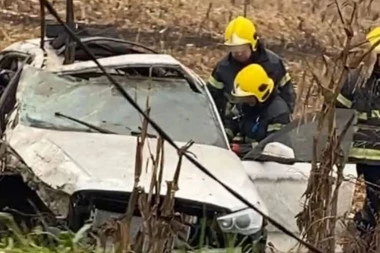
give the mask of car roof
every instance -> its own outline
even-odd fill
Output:
[[[204,86],[203,81],[191,70],[170,55],[166,54],[160,54],[140,44],[134,45],[135,43],[110,37],[91,36],[82,38],[81,41],[95,47],[89,48],[94,53],[98,53],[96,59],[103,67],[107,68],[122,67],[142,68],[156,67],[175,70],[188,81],[193,88],[198,89],[194,86]],[[47,71],[59,73],[75,73],[86,72],[98,69],[97,64],[83,52],[76,51],[76,57],[80,54],[79,59],[71,64],[63,64],[64,60],[64,45],[53,48],[54,39],[45,38],[44,50],[41,50],[40,39],[38,38],[17,42],[4,49],[4,51],[15,51],[27,53],[33,56],[33,60],[29,65],[36,68],[43,69]],[[101,47],[109,47],[111,50],[110,56],[104,56],[100,55],[96,48],[99,45]],[[136,50],[132,49],[133,46],[140,47]]]
[[[40,68],[50,71],[57,72],[73,71],[75,70],[96,68],[97,66],[92,60],[82,60],[77,61],[72,64],[63,65],[64,58],[62,53],[63,47],[56,49],[50,43],[54,40],[50,38],[45,38],[44,49],[41,49],[39,37],[17,42],[5,48],[2,52],[9,51],[16,51],[31,54],[34,58],[31,64],[33,67]],[[111,56],[101,57],[97,59],[104,67],[112,67],[124,65],[126,66],[131,65],[150,66],[155,65],[173,67],[180,67],[185,68],[182,64],[170,55],[166,54],[157,54],[149,48],[148,53],[132,53],[120,54],[116,56]],[[118,39],[106,37],[91,36],[80,39],[85,42],[96,43],[106,42],[110,39],[110,42],[123,43],[127,44],[132,42],[125,41]],[[143,46],[141,46],[146,51],[147,49]]]
[[[129,68],[129,66],[138,68],[142,67],[147,68],[154,66],[165,69],[176,69],[178,72],[180,77],[186,79],[194,91],[199,91],[200,86],[205,86],[204,81],[193,71],[168,54],[160,54],[149,49],[141,50],[145,47],[140,45],[140,50],[131,50],[123,55],[123,50],[116,52],[116,56],[103,57],[100,55],[97,59],[102,66],[107,67],[113,67],[117,66]],[[60,48],[54,47],[53,39],[45,38],[45,44],[42,50],[40,43],[41,43],[40,38],[35,38],[13,43],[2,51],[16,51],[29,54],[33,56],[33,61],[29,65],[35,68],[44,70],[50,72],[67,73],[74,72],[78,73],[82,70],[93,70],[98,68],[95,62],[91,60],[80,60],[72,64],[63,65],[64,57],[62,53],[65,48],[59,47]],[[108,46],[108,41],[112,42],[113,38],[99,37],[87,37],[83,40],[99,40],[107,46]],[[119,40],[116,44],[123,49],[124,46],[128,47],[128,41]],[[221,124],[220,119],[216,120]],[[83,57],[86,59],[89,57]]]
[[[151,66],[153,65],[165,67],[165,66],[176,67],[177,65],[179,68],[182,64],[175,59],[171,56],[166,54],[128,54],[126,55],[114,56],[97,59],[100,64],[105,67],[130,66],[130,65],[137,66]],[[97,68],[97,64],[95,62],[90,60],[90,61],[77,62],[72,64],[60,65],[50,69],[51,71],[56,72],[67,72]]]
[[[58,56],[56,52],[52,46],[48,42],[51,40],[46,37],[45,42],[44,49],[41,49],[40,44],[40,39],[36,38],[34,39],[30,39],[16,42],[3,49],[2,52],[11,51],[16,51],[26,53],[33,56],[33,60],[31,64],[33,67],[40,68],[48,69],[51,67],[58,66],[63,64],[63,57]]]

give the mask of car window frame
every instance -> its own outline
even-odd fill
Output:
[[[206,92],[206,87],[200,83],[198,79],[190,75],[190,79],[194,81],[195,88],[196,86],[197,91],[193,91],[205,97],[206,101],[210,106],[204,110],[209,110],[210,118],[213,122],[215,124],[215,128],[218,129],[218,134],[220,137],[220,141],[219,145],[215,145],[215,147],[224,148],[222,149],[230,150],[230,147],[228,141],[225,136],[224,127],[221,125],[216,116],[216,113],[212,106],[210,99]],[[71,75],[89,73],[96,71],[98,71],[98,67],[87,68],[78,70],[62,71],[47,71],[58,76],[63,77]],[[127,65],[123,65],[117,66],[117,68],[130,67],[135,67],[141,66],[140,64],[136,65],[126,64]],[[105,70],[115,70],[114,66],[110,67],[104,66]],[[167,67],[167,65],[155,65],[154,66],[159,68],[162,67]],[[188,78],[184,77],[179,78],[188,82],[189,82]],[[181,66],[176,65],[175,67],[176,69],[180,68],[185,71]],[[144,67],[151,66],[149,65],[143,65]],[[173,78],[178,80],[178,77]],[[187,71],[185,74],[189,75]],[[166,78],[171,79],[170,76]],[[191,89],[191,87],[188,88]],[[188,91],[191,92],[191,90]]]
[[[28,63],[29,62],[32,60],[32,55],[25,52],[18,51],[12,50],[8,50],[0,52],[0,69],[3,69],[4,67],[2,65],[5,59],[6,61],[8,57],[14,57],[16,58],[15,60],[17,61],[21,59],[17,59],[23,57],[22,62]]]
[[[14,75],[10,80],[7,86],[4,90],[0,97],[0,133],[3,133],[6,129],[6,127],[8,123],[7,117],[11,115],[12,112],[15,108],[17,101],[17,92],[20,79],[25,62],[24,62],[19,65],[17,70]]]
[[[109,42],[117,44],[126,46],[127,49],[136,51],[136,53],[145,54],[160,54],[157,51],[144,45],[139,43],[126,40],[117,38],[98,36],[85,36],[87,37],[80,38],[81,42],[87,46],[91,44],[99,46],[101,46],[101,42],[105,43]],[[62,46],[56,49],[57,55],[62,55],[66,49],[66,45],[64,43]],[[77,50],[82,49],[77,47],[75,50],[77,53]],[[58,37],[54,38],[53,38],[52,42],[56,39],[58,39]],[[141,49],[142,50],[137,50],[137,48]]]

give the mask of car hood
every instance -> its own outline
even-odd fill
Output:
[[[133,136],[127,136],[95,133],[49,130],[18,125],[13,129],[8,131],[8,138],[11,145],[40,179],[55,189],[60,189],[69,194],[83,190],[97,190],[131,192],[134,184],[135,159],[137,138]],[[238,157],[229,150],[207,145],[194,144],[189,150],[196,156],[197,160],[222,182],[226,184],[255,206],[260,207],[263,212],[268,213],[256,189],[245,172],[243,165]],[[176,197],[223,207],[233,211],[245,208],[245,204],[238,200],[218,183],[193,165],[188,159],[184,158],[182,164],[179,180],[179,189],[176,193]],[[149,163],[146,169],[146,162],[149,157],[149,148],[154,155],[156,148],[156,139],[148,139],[145,145],[143,159],[143,170],[139,184],[148,192],[151,179],[152,163]],[[172,180],[178,161],[178,155],[175,149],[165,142],[164,147],[164,166],[163,181]],[[166,184],[163,182],[161,192],[166,193]],[[180,147],[186,143],[177,142]]]

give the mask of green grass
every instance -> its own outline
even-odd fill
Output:
[[[36,253],[34,252],[49,253],[57,252],[63,253],[70,252],[79,253],[102,252],[99,247],[91,247],[85,244],[81,244],[81,241],[84,237],[86,231],[89,227],[87,226],[75,233],[73,233],[66,231],[53,234],[45,231],[41,227],[37,227],[28,234],[24,234],[16,223],[11,215],[7,213],[0,213],[0,223],[5,225],[7,229],[6,234],[3,233],[0,242],[0,253],[11,252],[15,252]]]
[[[0,224],[4,224],[7,229],[6,233],[1,235],[2,239],[0,241],[0,253],[14,253],[67,253],[101,253],[105,252],[104,248],[100,246],[100,242],[96,245],[92,245],[86,241],[86,232],[90,229],[90,225],[86,225],[76,233],[73,233],[69,231],[47,232],[41,227],[37,227],[32,231],[26,234],[24,234],[14,220],[11,214],[5,213],[0,213]],[[231,234],[228,239],[228,245],[227,249],[210,249],[204,246],[197,250],[192,251],[178,250],[174,250],[173,253],[183,253],[187,252],[202,253],[241,253],[242,251],[241,247],[233,247],[235,238]],[[113,253],[117,253],[117,249],[111,249],[106,252]]]

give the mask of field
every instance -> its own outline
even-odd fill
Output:
[[[120,35],[125,38],[143,43],[160,50],[171,53],[177,57],[204,77],[206,77],[215,63],[224,53],[222,42],[224,29],[231,17],[244,14],[244,4],[242,0],[223,0],[193,1],[175,0],[155,1],[151,0],[142,2],[135,0],[122,1],[110,0],[86,0],[74,2],[76,10],[76,20],[91,23],[116,26],[121,30]],[[246,8],[247,16],[256,22],[259,33],[270,49],[272,49],[287,60],[288,67],[298,84],[297,77],[302,70],[299,60],[319,55],[324,46],[332,46],[331,37],[331,29],[326,22],[322,23],[320,15],[328,1],[287,0],[271,0],[265,1],[251,0]],[[0,4],[0,20],[3,26],[0,35],[0,48],[14,41],[38,35],[39,6],[37,0],[14,1],[2,0]],[[55,0],[54,5],[64,17],[64,0]],[[372,13],[379,12],[380,4],[372,3]],[[372,26],[376,22],[366,21],[365,27]],[[328,8],[333,11],[334,6]],[[375,19],[378,14],[374,14]]]
[[[152,0],[142,2],[137,0],[86,0],[84,1],[74,1],[76,20],[92,24],[100,24],[104,27],[113,28],[117,27],[120,37],[145,44],[160,51],[172,54],[194,70],[203,77],[207,78],[214,65],[225,53],[222,43],[225,26],[231,18],[244,13],[256,23],[259,34],[268,47],[284,58],[295,85],[299,89],[309,84],[311,80],[302,78],[305,67],[304,61],[312,62],[313,58],[318,57],[325,48],[332,49],[337,47],[336,34],[341,34],[342,29],[337,30],[339,22],[321,21],[322,12],[337,14],[335,4],[327,8],[328,0],[317,1],[301,0],[267,0],[264,5],[262,1],[254,0],[212,0],[202,1],[166,0],[162,1]],[[0,33],[0,49],[12,42],[39,34],[39,5],[37,0],[12,1],[8,0],[0,0],[0,21],[2,25]],[[360,13],[365,15],[366,19],[360,19],[360,27],[365,30],[376,24],[380,11],[380,3],[369,0],[362,0]],[[56,0],[52,2],[63,18],[65,14],[64,0]],[[368,16],[368,5],[371,11]]]
[[[342,30],[337,22],[322,22],[321,15],[330,1],[324,0],[268,0],[264,1],[254,0],[209,0],[205,1],[197,0],[192,1],[178,0],[79,0],[74,2],[76,11],[75,15],[77,21],[83,21],[89,24],[101,24],[105,27],[117,28],[121,37],[142,43],[160,51],[172,54],[203,77],[207,78],[216,62],[226,53],[222,45],[224,28],[230,19],[238,15],[243,15],[246,6],[247,17],[255,21],[260,35],[268,47],[284,58],[297,90],[310,86],[311,80],[302,78],[305,70],[305,61],[312,61],[326,49],[332,51],[339,47],[332,33],[341,36]],[[0,50],[14,41],[39,36],[39,0],[0,0]],[[361,16],[365,15],[367,19],[361,18],[357,20],[358,33],[365,33],[369,28],[379,24],[380,8],[380,1],[369,1],[363,0],[359,12]],[[65,16],[64,0],[51,1],[63,17]],[[362,194],[358,194],[358,198],[355,204],[360,205],[362,198]],[[336,12],[336,8],[333,4],[328,10],[332,13]],[[309,100],[309,106],[313,106],[314,100]],[[248,3],[245,7],[244,1]]]

